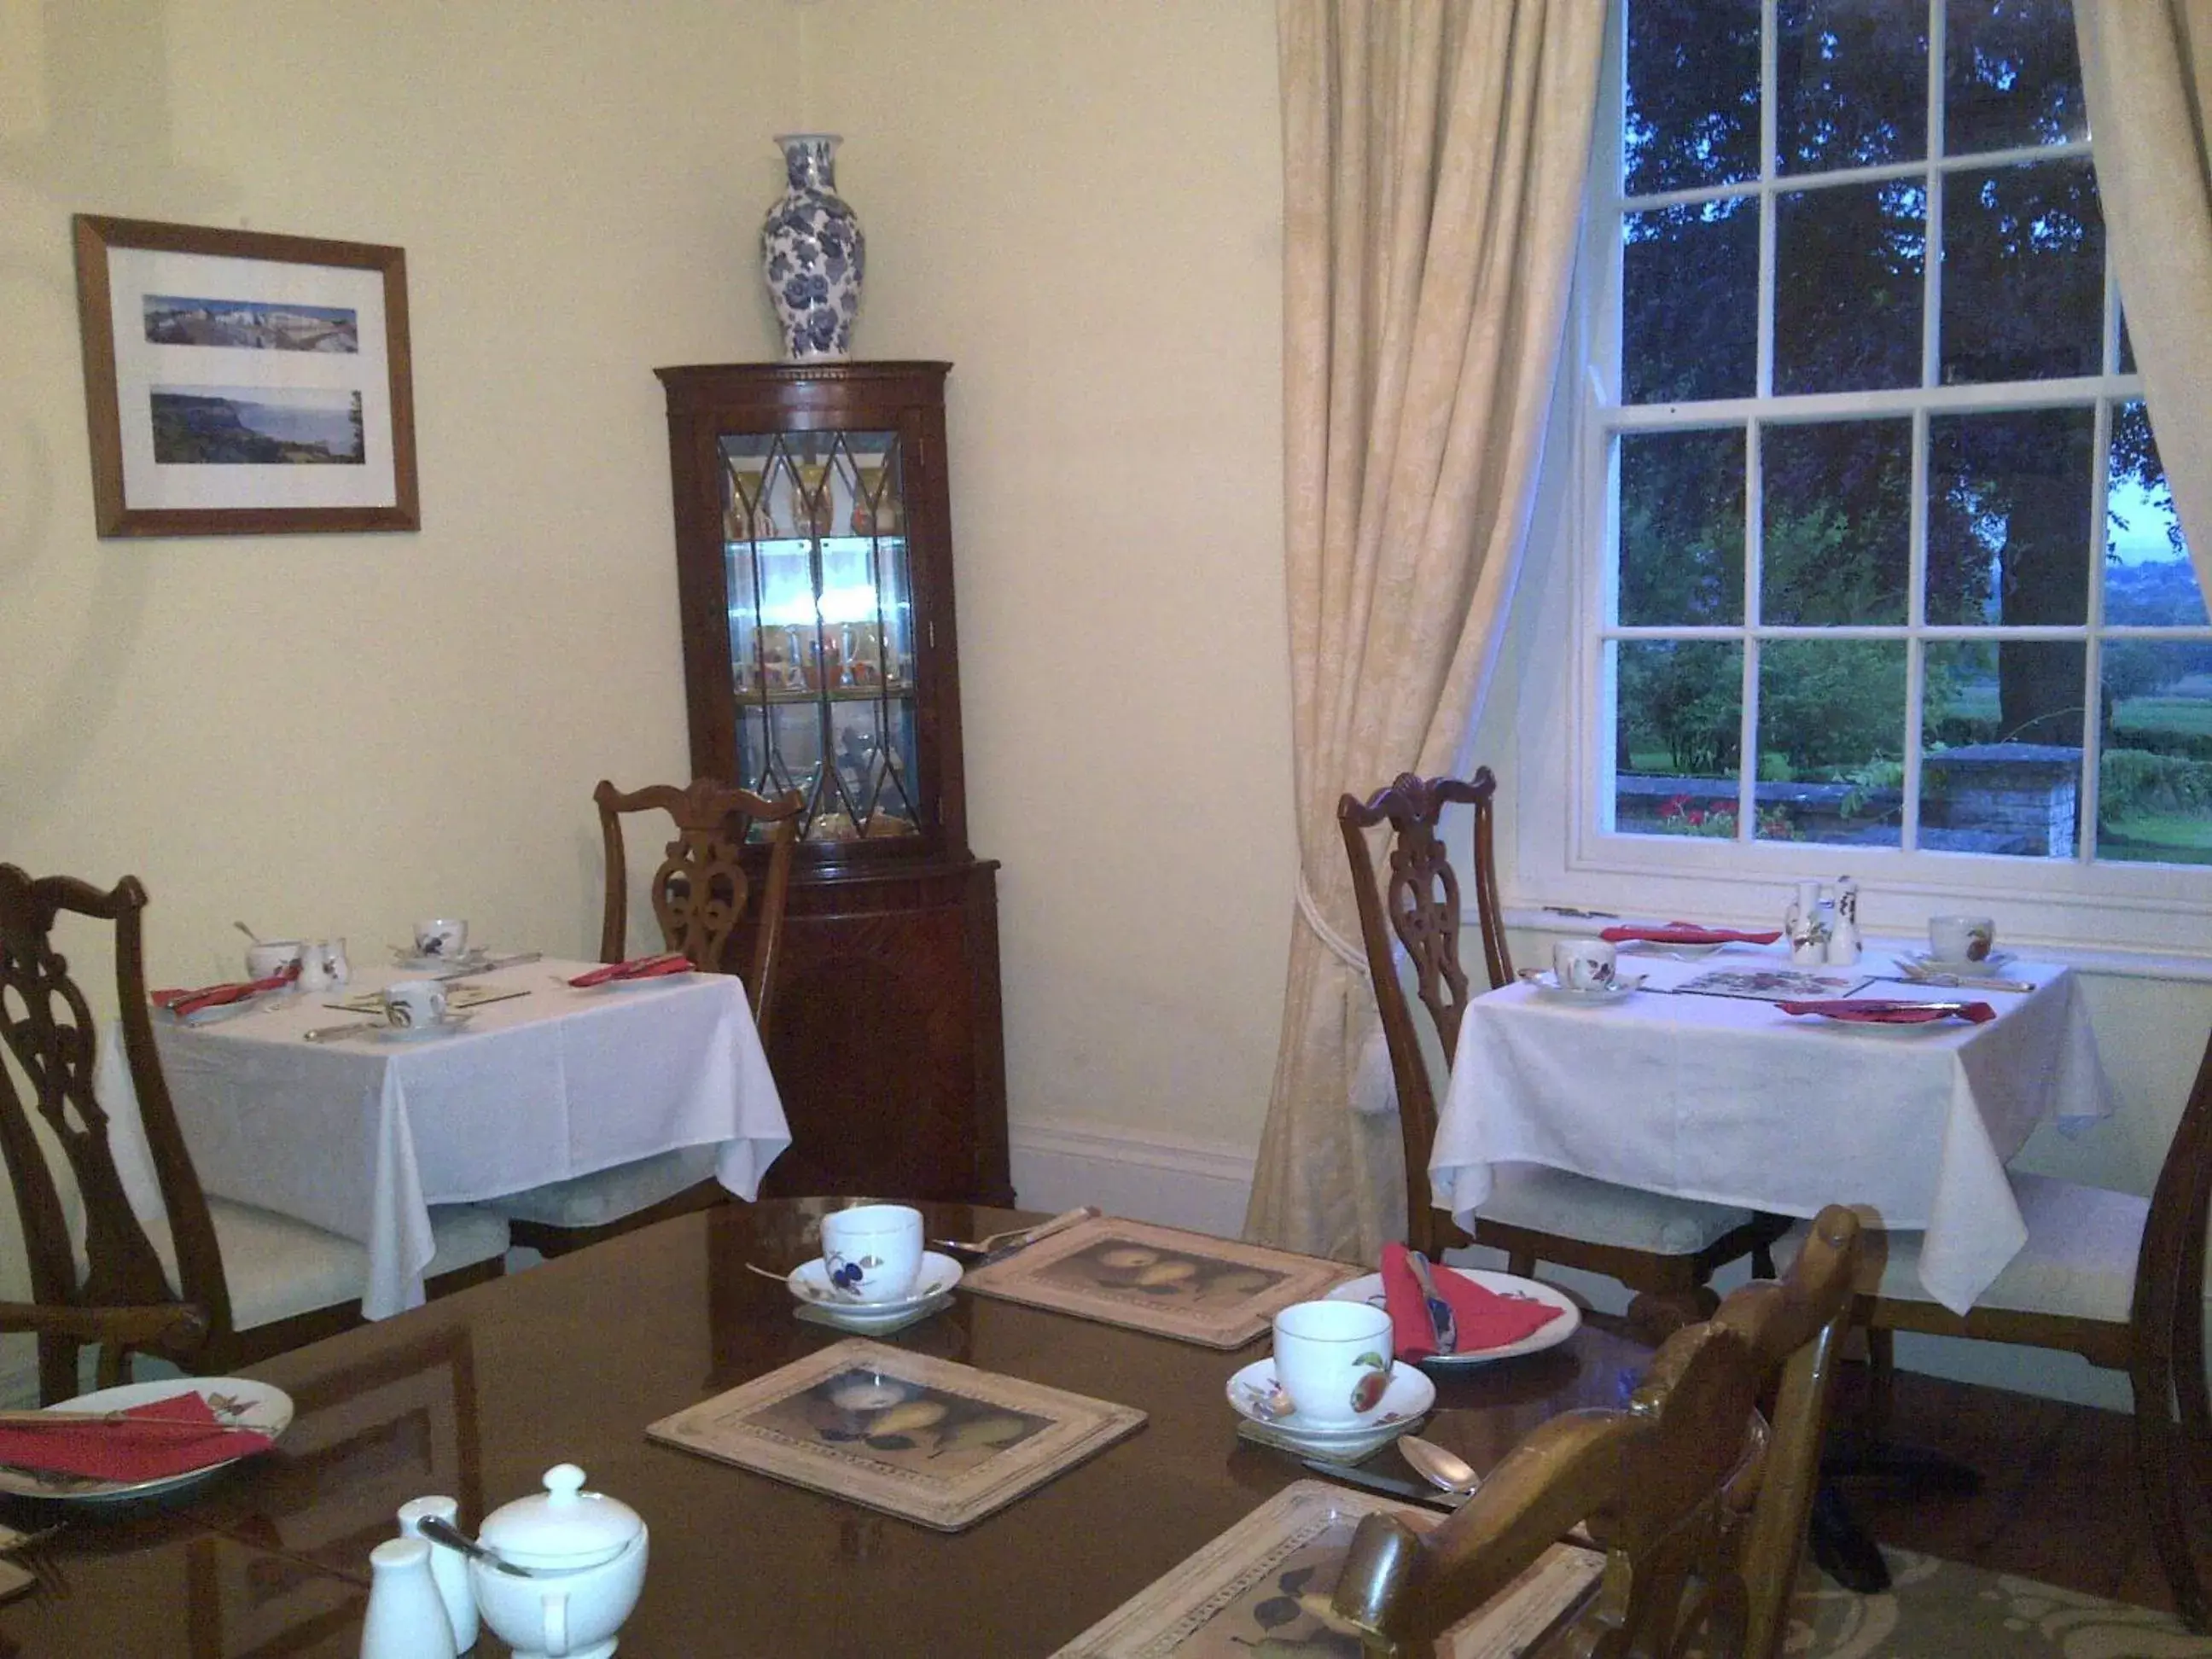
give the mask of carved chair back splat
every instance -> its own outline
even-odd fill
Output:
[[[754,899],[754,880],[742,857],[755,824],[770,825],[768,865],[760,882],[753,961],[742,974],[757,1025],[765,1026],[772,1003],[791,861],[804,797],[793,791],[773,799],[716,780],[701,777],[686,786],[654,786],[626,793],[603,780],[594,790],[605,847],[605,895],[600,958],[609,963],[623,960],[627,933],[628,878],[621,817],[633,812],[665,811],[676,830],[647,887],[665,948],[684,952],[699,969],[714,972],[736,971],[728,959],[732,941]]]
[[[64,914],[112,924],[117,990],[125,1052],[169,1224],[184,1302],[198,1309],[204,1321],[171,1323],[155,1345],[181,1362],[200,1346],[198,1337],[229,1332],[231,1311],[215,1228],[174,1115],[154,1044],[143,975],[142,915],[148,898],[137,878],[126,877],[107,893],[67,876],[33,879],[14,865],[0,865],[0,1038],[28,1091],[27,1102],[5,1065],[0,1065],[0,1138],[29,1255],[33,1294],[39,1304],[84,1310],[178,1302],[152,1241],[126,1199],[110,1142],[108,1115],[96,1098],[97,1033],[87,999],[52,939],[57,922]],[[84,1206],[88,1273],[80,1284],[67,1216],[33,1115],[61,1151]],[[40,1334],[41,1394],[51,1400],[75,1393],[76,1340],[57,1328]]]

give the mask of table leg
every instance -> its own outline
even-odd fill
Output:
[[[1825,1454],[1810,1518],[1809,1548],[1814,1562],[1835,1582],[1859,1594],[1879,1594],[1891,1586],[1887,1568],[1871,1534],[1848,1506],[1838,1486],[1844,1480],[1872,1480],[1906,1495],[1969,1496],[1980,1488],[1979,1472],[1950,1457],[1921,1448],[1850,1437],[1835,1441]]]

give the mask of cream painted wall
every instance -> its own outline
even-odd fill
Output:
[[[861,355],[951,358],[952,465],[972,832],[978,852],[1000,860],[1012,1111],[1255,1142],[1272,1070],[1292,877],[1280,550],[1279,174],[1273,11],[1267,0],[1095,6],[1073,0],[661,0],[647,9],[591,3],[0,0],[0,859],[150,888],[149,959],[157,983],[231,970],[238,916],[270,933],[344,933],[364,959],[427,911],[466,911],[483,939],[582,954],[595,945],[599,855],[587,792],[603,774],[635,784],[687,769],[658,364],[773,357],[777,337],[756,273],[759,216],[782,184],[773,132],[823,126],[848,135],[839,176],[871,239]],[[407,251],[424,526],[420,534],[100,541],[92,530],[68,222],[74,210],[394,243]]]

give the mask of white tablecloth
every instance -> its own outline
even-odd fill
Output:
[[[201,1182],[208,1193],[295,1217],[365,1244],[370,1264],[362,1297],[366,1317],[384,1318],[423,1301],[422,1272],[434,1253],[428,1206],[501,1196],[684,1146],[716,1144],[720,1184],[750,1200],[769,1164],[791,1144],[788,1127],[738,978],[705,974],[584,992],[555,982],[593,964],[543,960],[461,983],[527,988],[528,995],[476,1008],[466,1030],[440,1037],[305,1042],[302,1031],[363,1018],[326,1005],[398,975],[364,972],[344,992],[304,994],[218,1024],[189,1028],[155,1017],[164,1073]],[[115,1117],[117,1155],[134,1208],[150,1217],[162,1211],[116,1042],[110,1040],[100,1086]]]
[[[1963,1313],[2020,1249],[2027,1233],[2002,1167],[2041,1121],[2100,1118],[2112,1108],[2076,980],[2058,965],[2009,961],[2002,975],[2037,985],[2033,994],[1938,989],[1885,980],[1857,994],[1988,1001],[2000,1018],[1982,1025],[1862,1026],[1787,1015],[1766,1001],[1658,993],[1713,969],[1787,966],[1779,951],[1747,947],[1690,962],[1622,952],[1622,971],[1648,973],[1650,989],[1610,1006],[1574,1006],[1516,983],[1468,1005],[1429,1167],[1436,1203],[1468,1225],[1491,1193],[1494,1163],[1532,1162],[1647,1190],[1804,1217],[1832,1200],[1870,1206],[1890,1229],[1924,1229],[1923,1287],[1947,1307]],[[1850,970],[1867,975],[1893,971],[1886,952]]]

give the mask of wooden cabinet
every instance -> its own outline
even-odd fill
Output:
[[[806,799],[787,916],[781,981],[765,1040],[795,1139],[769,1175],[770,1191],[862,1194],[1010,1204],[994,862],[975,859],[967,845],[943,398],[945,363],[879,363],[665,368],[692,770],[772,794],[795,788]],[[750,959],[743,935],[732,940],[732,962]]]

